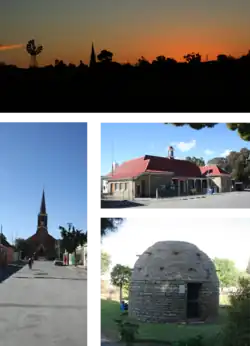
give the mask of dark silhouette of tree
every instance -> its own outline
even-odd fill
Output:
[[[150,65],[150,63],[145,57],[141,56],[141,58],[139,58],[137,63],[136,66],[141,67],[149,67]]]
[[[103,50],[97,55],[97,59],[101,62],[112,62],[113,57],[113,53],[107,50]]]
[[[184,55],[184,59],[185,59],[187,63],[200,63],[201,61],[201,55],[198,53],[190,53],[186,55]]]
[[[107,233],[116,231],[123,221],[123,219],[121,218],[101,218],[101,236],[103,236],[107,235]]]

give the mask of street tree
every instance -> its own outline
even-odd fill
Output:
[[[110,255],[106,252],[105,251],[101,251],[101,273],[102,275],[106,274],[109,270],[111,263],[111,259]]]
[[[220,283],[221,287],[224,288],[231,287],[236,285],[239,277],[239,272],[237,268],[236,269],[235,264],[232,260],[220,258],[214,258],[214,260],[213,261],[216,267],[217,273]]]
[[[106,235],[110,232],[112,232],[116,231],[123,221],[123,219],[121,218],[101,218],[101,237]]]
[[[122,301],[123,297],[123,287],[127,285],[129,285],[131,277],[132,271],[130,267],[117,264],[113,269],[111,273],[111,283],[115,286],[119,287],[120,291],[120,302]]]
[[[15,250],[20,253],[21,259],[22,259],[29,255],[29,246],[26,240],[22,238],[17,238],[15,241]]]
[[[194,157],[189,157],[189,156],[184,159],[190,162],[194,163],[198,166],[200,167],[205,166],[205,161],[202,157],[198,158]]]
[[[9,242],[7,240],[6,236],[2,233],[0,233],[0,244],[1,244],[8,247],[10,246]]]
[[[59,230],[61,231],[62,242],[61,242],[63,249],[64,249],[69,253],[74,253],[76,260],[76,249],[79,245],[83,245],[87,243],[87,232],[83,232],[83,230],[79,230],[74,227],[72,223],[68,223],[68,229],[62,226],[59,226]],[[75,264],[76,266],[76,262],[75,260]]]

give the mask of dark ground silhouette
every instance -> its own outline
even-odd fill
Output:
[[[57,60],[54,65],[41,68],[22,69],[12,66],[0,65],[0,79],[1,111],[10,112],[158,112],[250,112],[250,103],[249,99],[250,91],[250,53],[237,59],[223,55],[218,56],[216,61],[201,62],[201,56],[194,54],[186,55],[186,63],[179,63],[172,59],[167,59],[163,57],[159,57],[151,63],[141,57],[136,65],[120,64],[112,61],[112,55],[99,53],[98,58],[102,62],[94,63],[89,67],[81,62],[79,66],[65,64]]]
[[[1,283],[17,272],[21,269],[27,264],[23,262],[18,262],[20,263],[10,264],[4,268],[0,268],[0,283]]]

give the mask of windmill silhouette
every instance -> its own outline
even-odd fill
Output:
[[[31,57],[30,62],[30,67],[38,67],[37,58],[38,55],[42,52],[43,48],[43,46],[41,45],[36,46],[35,41],[34,39],[30,40],[29,40],[26,46],[26,50],[30,56]]]

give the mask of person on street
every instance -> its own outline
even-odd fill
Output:
[[[29,269],[32,269],[32,257],[30,257],[28,261]]]

